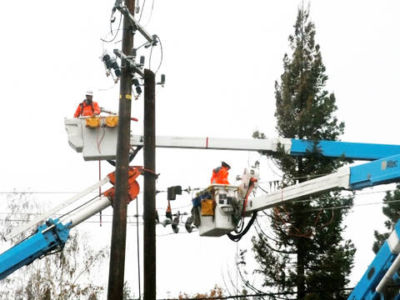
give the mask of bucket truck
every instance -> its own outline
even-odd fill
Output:
[[[400,181],[400,145],[391,145],[334,141],[313,141],[283,138],[271,139],[246,139],[175,137],[166,136],[157,136],[156,141],[156,147],[166,148],[261,151],[267,154],[271,154],[281,149],[291,156],[305,156],[318,149],[319,154],[326,157],[337,158],[341,157],[350,160],[360,160],[369,162],[355,166],[345,166],[339,169],[334,173],[281,189],[264,196],[249,198],[249,190],[257,187],[258,173],[257,167],[246,170],[242,177],[242,183],[238,186],[224,185],[212,185],[197,194],[193,201],[192,218],[201,236],[222,236],[235,230],[239,219],[255,212],[283,204],[288,201],[295,201],[300,197],[334,189],[357,190],[382,184],[391,183]],[[396,283],[400,281],[397,272],[400,268],[400,220],[396,225],[393,232],[381,248],[363,276],[348,298],[352,300],[364,300],[382,299],[383,288],[391,277]],[[69,144],[76,152],[82,152],[85,160],[110,159],[115,158],[115,134],[112,129],[102,129],[109,138],[97,144],[97,148],[93,146],[93,141],[98,134],[94,131],[87,129],[80,119],[69,120],[65,119],[65,123],[69,138]],[[131,136],[131,146],[143,146],[143,136]],[[108,151],[103,152],[102,147]]]
[[[334,173],[287,187],[264,196],[250,198],[250,190],[257,188],[258,172],[257,165],[245,171],[238,186],[214,184],[199,192],[193,200],[194,221],[199,230],[201,236],[220,236],[231,233],[235,229],[239,219],[258,211],[280,205],[288,201],[295,201],[303,196],[335,189],[357,190],[382,184],[400,181],[400,145],[392,145],[342,142],[338,141],[313,141],[283,138],[273,139],[241,139],[174,137],[156,137],[156,147],[170,148],[260,151],[268,154],[276,152],[280,149],[293,156],[305,156],[316,149],[323,156],[335,158],[340,157],[351,160],[364,160],[369,162],[355,166],[344,166]],[[107,182],[113,183],[113,176],[109,175],[98,183],[83,191],[47,213],[9,234],[6,238],[10,239],[36,227],[34,233],[0,255],[0,279],[4,278],[19,268],[32,262],[36,259],[62,249],[67,241],[70,229],[111,204],[113,193],[112,189],[58,218],[49,218],[54,214]],[[397,271],[400,267],[400,220],[391,235],[381,248],[360,281],[349,296],[349,300],[364,300],[382,299],[382,292],[389,279],[398,280]],[[83,119],[66,120],[65,121],[71,147],[78,152],[82,152],[85,160],[114,159],[116,146],[116,128],[87,128]],[[135,198],[140,188],[135,180],[142,170],[140,167],[133,167],[130,171],[130,198]],[[143,136],[131,136],[131,147],[139,147],[143,145]],[[103,130],[101,136],[95,130]],[[98,136],[103,137],[99,141]]]

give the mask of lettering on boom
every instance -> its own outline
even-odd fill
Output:
[[[394,168],[398,166],[396,160],[390,160],[388,161],[383,161],[381,165],[381,169],[384,170],[388,168]]]

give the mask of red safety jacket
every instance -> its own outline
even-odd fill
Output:
[[[213,170],[212,176],[211,179],[211,184],[225,184],[229,185],[228,177],[229,173],[228,171],[229,169],[223,166],[222,166]]]
[[[83,101],[83,102],[79,104],[74,115],[75,119],[76,118],[80,116],[89,116],[96,115],[100,114],[100,109],[98,103],[94,101],[93,100],[91,104],[89,104],[85,101]]]

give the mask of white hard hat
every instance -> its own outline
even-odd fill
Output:
[[[93,91],[92,90],[88,90],[85,95],[93,96]]]

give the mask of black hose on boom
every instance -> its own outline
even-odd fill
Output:
[[[226,235],[230,238],[229,239],[235,242],[241,241],[240,240],[248,231],[254,222],[257,216],[257,212],[254,212],[250,220],[246,226],[244,230],[239,233],[235,235],[235,234],[229,233]]]

